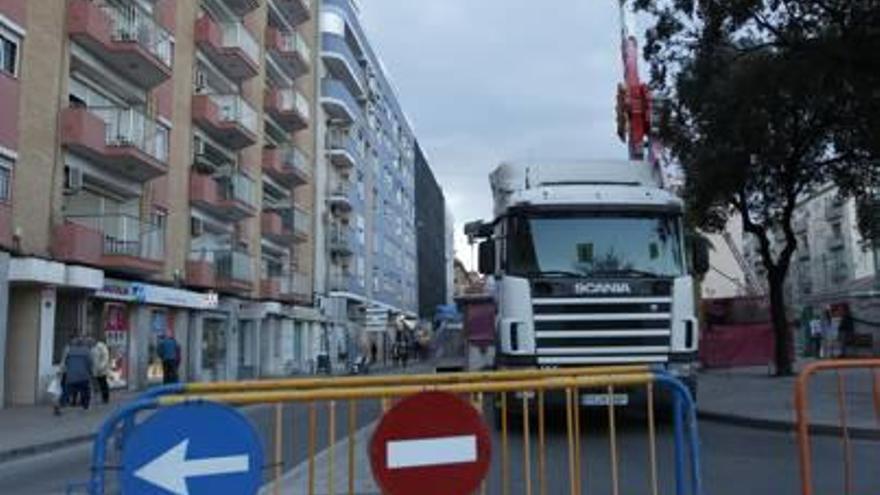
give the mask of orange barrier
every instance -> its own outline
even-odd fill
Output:
[[[863,370],[871,374],[873,405],[875,417],[880,428],[880,358],[846,359],[822,361],[812,363],[804,368],[797,378],[794,397],[796,414],[802,489],[802,495],[813,495],[813,472],[810,430],[808,386],[812,377],[823,372],[836,372],[839,428],[843,452],[844,486],[840,493],[848,495],[853,493],[853,484],[852,469],[853,459],[846,396],[846,378],[842,371],[849,370]]]

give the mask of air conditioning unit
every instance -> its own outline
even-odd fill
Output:
[[[82,169],[71,167],[65,167],[65,193],[73,194],[81,190],[83,186],[83,176]]]
[[[198,218],[192,217],[191,220],[191,237],[195,238],[199,237],[203,235],[205,230],[204,227],[204,221]]]

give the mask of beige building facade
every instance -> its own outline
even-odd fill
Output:
[[[182,347],[181,375],[188,380],[213,380],[285,375],[315,367],[315,344],[325,324],[316,303],[316,195],[320,147],[316,122],[319,115],[318,59],[320,35],[316,0],[5,0],[0,3],[0,34],[15,41],[13,70],[0,71],[0,98],[4,107],[0,132],[0,247],[0,360],[2,405],[32,404],[44,400],[46,385],[55,374],[65,345],[77,334],[105,340],[112,350],[111,385],[136,390],[163,380],[155,345],[161,335],[173,335]]]

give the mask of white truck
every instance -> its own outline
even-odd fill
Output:
[[[646,163],[623,161],[593,161],[577,163],[501,164],[490,176],[494,205],[494,221],[469,223],[465,233],[480,240],[479,270],[493,279],[497,313],[495,340],[497,369],[625,364],[649,364],[661,366],[682,379],[694,392],[698,334],[693,273],[706,273],[709,257],[705,245],[689,249],[683,228],[683,200],[663,187],[657,171]],[[607,404],[608,395],[586,393],[579,398],[584,406]],[[618,405],[629,403],[628,395],[613,397]]]

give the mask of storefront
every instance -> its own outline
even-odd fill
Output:
[[[188,349],[190,325],[192,313],[209,310],[212,306],[210,297],[204,294],[180,289],[106,278],[103,288],[87,301],[86,320],[91,335],[106,342],[111,353],[110,385],[115,388],[136,389],[163,382],[163,368],[157,351],[159,339],[166,336],[175,338],[181,347],[182,361],[190,359]],[[182,366],[180,371],[183,379],[187,378],[187,366]]]

